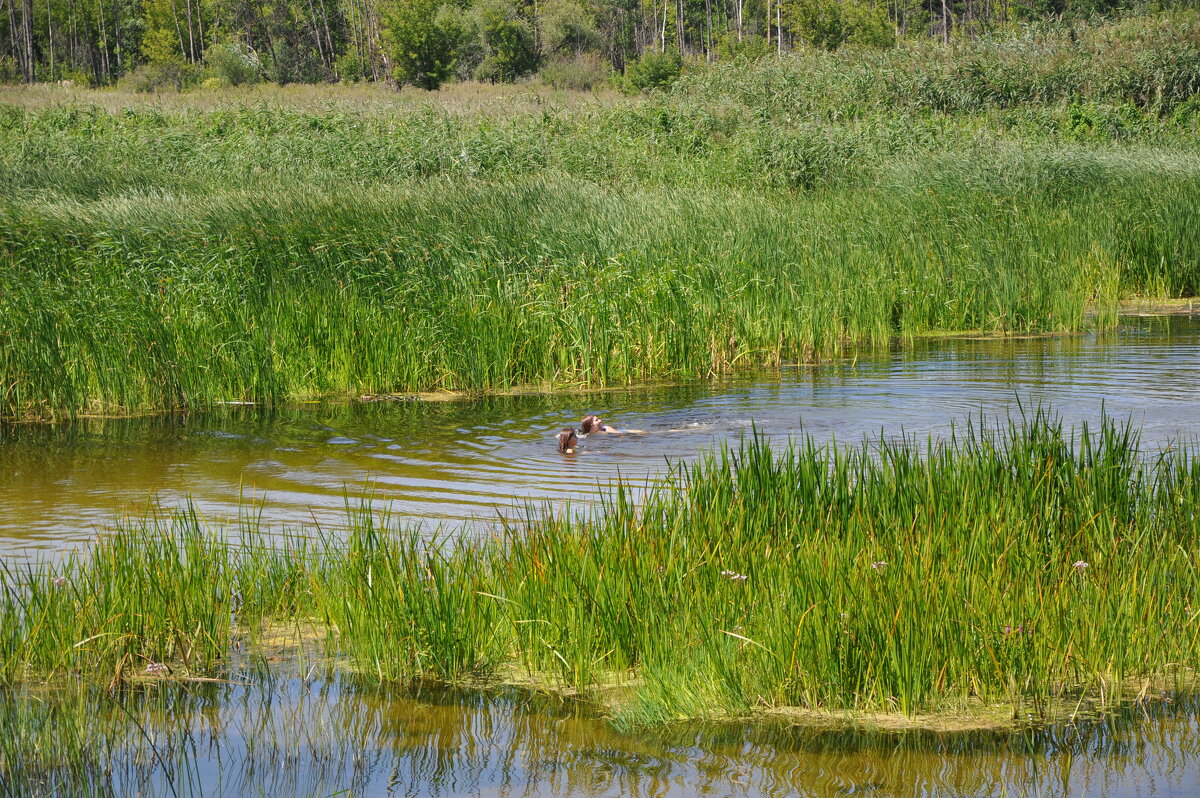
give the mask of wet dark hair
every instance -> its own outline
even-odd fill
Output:
[[[601,425],[601,421],[596,415],[591,414],[584,416],[581,422],[581,430],[584,434],[588,434],[594,431],[600,431]]]
[[[559,453],[566,453],[568,449],[573,449],[577,445],[578,439],[575,430],[571,428],[567,428],[559,432],[556,437],[558,446]]]

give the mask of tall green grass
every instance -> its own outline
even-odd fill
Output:
[[[706,375],[738,366],[818,359],[894,339],[947,331],[1077,331],[1092,308],[1109,324],[1116,299],[1136,294],[1159,298],[1196,294],[1198,286],[1200,59],[1184,44],[1200,23],[1191,12],[942,47],[907,47],[885,53],[849,50],[722,65],[690,75],[667,94],[557,106],[538,95],[504,106],[461,107],[448,100],[359,109],[352,106],[129,107],[118,113],[71,102],[32,109],[0,105],[0,416],[7,419],[168,410],[234,400],[276,403],[316,396],[444,389],[486,391],[521,385],[599,384]]]
[[[489,183],[214,193],[203,197],[150,192],[85,202],[61,198],[8,198],[0,208],[0,416],[46,417],[198,407],[229,400],[276,402],[333,394],[434,390],[496,390],[524,384],[604,384],[658,377],[701,377],[741,365],[767,365],[829,357],[853,347],[940,331],[1061,331],[1081,328],[1087,309],[1133,293],[1174,296],[1197,292],[1200,171],[1194,156],[1165,152],[1130,154],[1077,151],[1043,154],[1009,151],[929,163],[897,163],[884,183],[800,197],[734,189],[606,188],[561,178]]]
[[[799,440],[776,451],[758,437],[681,469],[639,507],[618,486],[607,492],[604,511],[590,520],[533,511],[525,523],[487,540],[425,540],[364,511],[353,513],[349,539],[281,547],[226,545],[190,514],[169,525],[124,530],[58,567],[5,573],[0,591],[0,682],[74,673],[126,679],[161,661],[186,674],[216,672],[231,646],[265,624],[316,624],[364,683],[528,681],[593,697],[625,724],[646,725],[775,707],[899,712],[984,711],[998,703],[1023,716],[1056,717],[1085,698],[1110,703],[1148,684],[1189,687],[1199,653],[1195,625],[1198,463],[1190,448],[1143,452],[1135,429],[1110,420],[1074,432],[1040,411],[1025,419],[997,425],[967,424],[947,440],[878,439],[848,449]]]

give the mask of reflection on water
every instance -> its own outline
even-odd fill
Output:
[[[719,441],[736,440],[754,425],[769,435],[809,434],[849,442],[881,432],[937,433],[980,412],[993,416],[1014,412],[1018,404],[1050,403],[1068,422],[1098,418],[1102,409],[1141,425],[1149,448],[1200,430],[1200,320],[1179,318],[1129,319],[1117,334],[1032,339],[943,341],[857,360],[712,383],[589,394],[564,393],[472,401],[317,405],[274,411],[235,408],[221,413],[43,426],[12,426],[0,432],[0,552],[56,547],[86,538],[116,513],[141,510],[152,498],[174,507],[190,496],[210,518],[234,518],[246,499],[261,501],[264,518],[277,522],[337,524],[343,518],[345,498],[371,491],[378,505],[426,526],[491,520],[527,501],[586,502],[597,486],[619,477],[637,486],[662,473],[668,460],[688,459]],[[553,434],[592,410],[611,424],[647,431],[644,436],[590,436],[574,458],[557,454]]]
[[[1151,447],[1200,430],[1200,322],[1178,318],[1129,321],[1118,335],[999,341],[947,341],[867,359],[714,383],[600,393],[498,398],[453,403],[333,404],[274,411],[252,410],[53,426],[15,426],[0,430],[0,555],[11,557],[84,539],[119,511],[139,511],[152,496],[169,506],[191,496],[210,517],[235,517],[245,497],[259,500],[264,518],[290,523],[339,521],[345,499],[371,487],[377,504],[424,525],[486,522],[522,501],[580,501],[617,475],[636,485],[662,473],[667,464],[743,434],[753,425],[775,437],[805,431],[819,438],[855,441],[865,434],[940,433],[971,415],[1004,415],[1023,403],[1049,403],[1070,422],[1097,418],[1102,409],[1140,424]],[[1108,719],[1048,730],[983,734],[825,732],[752,724],[677,727],[649,734],[621,735],[582,709],[520,694],[395,694],[351,686],[334,675],[312,682],[252,670],[231,678],[248,684],[188,684],[89,692],[81,705],[59,706],[69,695],[0,696],[0,793],[20,792],[42,778],[39,792],[183,795],[610,796],[995,796],[1191,796],[1200,794],[1200,707],[1188,700],[1140,707]],[[557,455],[552,435],[590,410],[612,423],[646,430],[645,436],[591,437],[574,458]],[[49,772],[14,753],[39,722],[54,764]],[[111,728],[111,738],[70,747],[81,718]]]
[[[1147,704],[1107,718],[1049,730],[977,733],[818,731],[780,725],[742,723],[679,726],[657,733],[620,734],[574,705],[557,705],[516,693],[488,695],[436,691],[417,696],[356,688],[331,681],[286,680],[266,694],[257,686],[205,684],[189,686],[165,685],[112,694],[99,690],[84,700],[92,715],[111,725],[103,756],[107,774],[97,762],[92,782],[106,782],[116,794],[168,795],[559,796],[913,796],[1193,796],[1200,793],[1200,743],[1193,704]],[[76,770],[65,783],[79,786],[89,773]],[[0,729],[4,726],[12,705],[0,705]],[[53,780],[64,773],[20,774]],[[34,712],[51,712],[39,703]]]

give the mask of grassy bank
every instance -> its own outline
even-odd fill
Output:
[[[1136,295],[1159,299],[1199,294],[1200,161],[1194,151],[1200,117],[1200,61],[1178,42],[1200,26],[1200,15],[1184,13],[944,48],[911,45],[885,53],[851,50],[720,65],[685,76],[671,91],[637,98],[462,88],[426,100],[359,87],[187,95],[161,103],[41,89],[0,92],[0,211],[0,418],[12,419],[169,410],[234,400],[276,403],[326,395],[621,383],[650,378],[699,377],[738,366],[821,359],[858,347],[942,331],[1027,332],[1079,330],[1090,306],[1109,325],[1116,299]]]
[[[53,568],[4,573],[0,610],[0,680],[9,686],[50,677],[126,681],[167,665],[176,676],[218,675],[233,646],[252,645],[258,629],[314,628],[363,683],[519,681],[592,698],[626,726],[772,710],[920,713],[1018,713],[1051,718],[1083,701],[1117,702],[1129,685],[1190,685],[1198,654],[1194,623],[1197,461],[1182,447],[1150,457],[1139,449],[1136,431],[1115,423],[1073,432],[1040,414],[1023,423],[963,430],[950,442],[878,441],[846,449],[798,443],[773,453],[760,441],[704,459],[635,508],[620,490],[610,490],[604,516],[583,521],[533,514],[523,527],[489,540],[427,541],[392,527],[371,512],[356,513],[347,541],[291,537],[282,545],[268,545],[251,524],[245,545],[229,545],[194,516],[125,530]]]
[[[1194,156],[1168,151],[1064,151],[1043,153],[1012,150],[897,163],[882,186],[853,186],[802,196],[732,188],[607,187],[549,175],[498,184],[476,181],[412,185],[214,192],[206,195],[150,191],[85,200],[29,195],[0,203],[0,416],[45,417],[196,407],[227,400],[277,402],[330,394],[441,390],[485,390],[532,384],[612,384],[642,379],[703,376],[733,367],[818,359],[855,347],[939,330],[1052,331],[1079,329],[1089,304],[1107,308],[1121,295],[1179,296],[1197,293],[1200,169]]]

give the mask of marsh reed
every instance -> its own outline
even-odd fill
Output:
[[[902,713],[1006,711],[1022,718],[1055,718],[1084,700],[1111,703],[1147,688],[1189,687],[1198,652],[1194,633],[1199,464],[1185,445],[1156,453],[1141,450],[1136,429],[1107,418],[1096,428],[1066,429],[1048,413],[1033,410],[1027,418],[962,424],[948,440],[876,439],[847,447],[802,440],[773,447],[757,436],[680,469],[639,506],[619,484],[607,491],[604,509],[589,518],[532,510],[524,522],[485,539],[425,538],[365,508],[351,512],[349,536],[267,538],[254,522],[218,534],[195,515],[120,530],[50,568],[6,569],[0,587],[0,682],[11,685],[42,678],[137,679],[163,669],[186,674],[218,672],[233,644],[252,646],[257,629],[314,626],[355,678],[370,684],[518,682],[581,695],[599,703],[622,725],[645,725],[782,708]]]
[[[474,91],[463,87],[424,99],[360,88],[289,88],[123,101],[113,93],[0,92],[0,316],[0,419],[46,419],[201,408],[231,401],[276,404],[316,397],[435,390],[495,391],[517,386],[601,385],[704,376],[739,367],[811,361],[928,334],[1061,332],[1112,325],[1120,297],[1184,297],[1199,293],[1200,159],[1196,154],[1200,62],[1181,42],[1200,22],[1194,13],[1175,13],[939,48],[799,53],[789,58],[722,64],[686,76],[673,90],[638,98],[572,96],[515,88]]]

